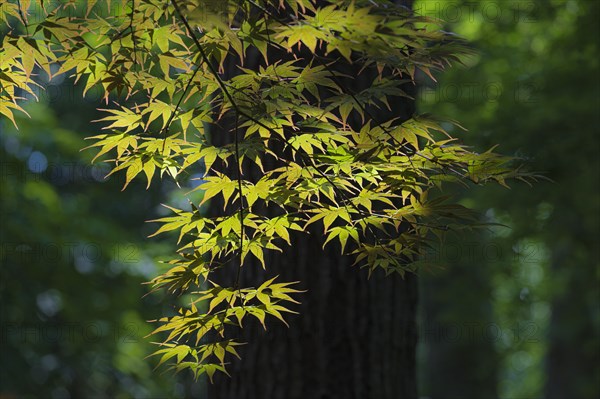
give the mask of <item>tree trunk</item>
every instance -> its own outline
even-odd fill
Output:
[[[284,249],[284,253],[271,253],[265,256],[268,271],[264,272],[258,262],[246,261],[241,273],[240,286],[256,286],[268,278],[279,275],[281,281],[300,281],[299,288],[308,291],[298,296],[302,303],[294,308],[301,314],[288,316],[289,328],[273,318],[267,322],[267,332],[256,322],[249,323],[242,331],[240,340],[249,344],[239,349],[242,360],[229,365],[230,377],[216,374],[214,384],[208,386],[209,399],[334,399],[371,398],[376,399],[395,398],[417,399],[416,380],[416,324],[417,284],[416,275],[407,275],[404,279],[397,275],[385,276],[383,272],[375,272],[369,280],[366,271],[351,266],[353,258],[340,256],[340,246],[332,245],[323,250],[322,230],[313,229],[307,233],[292,234],[292,246]],[[407,119],[414,113],[414,102],[403,98],[392,105],[392,111],[377,111],[376,117],[388,119],[392,115]],[[356,92],[370,85],[369,75],[363,73],[364,78],[349,83],[348,89]],[[256,67],[260,57],[244,62],[247,68]],[[354,72],[349,76],[358,76],[359,65],[347,65]],[[212,211],[218,213],[220,204],[214,203]],[[252,175],[252,171],[245,171],[245,176]],[[412,85],[407,92],[416,91]],[[229,71],[235,70],[235,66],[230,66]]]
[[[272,319],[266,332],[256,323],[243,329],[243,340],[249,344],[241,352],[242,360],[230,366],[231,378],[219,375],[209,390],[213,399],[305,398],[326,399],[375,398],[416,398],[415,365],[416,332],[414,319],[417,295],[415,276],[410,275],[404,280],[398,276],[386,276],[378,272],[368,281],[365,272],[350,267],[352,260],[340,256],[337,247],[322,251],[321,241],[316,234],[296,236],[292,247],[283,254],[267,260],[270,269],[269,276],[280,274],[282,281],[300,280],[302,288],[308,291],[302,295],[302,304],[296,308],[301,314],[289,317],[290,328]],[[250,285],[265,278],[260,266],[253,264],[244,267],[242,274],[243,285]]]

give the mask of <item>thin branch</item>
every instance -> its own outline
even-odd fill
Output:
[[[23,22],[26,32],[27,36],[29,36],[28,22],[24,14],[22,9],[22,5],[20,0],[17,0],[17,2],[18,12]]]
[[[135,11],[135,0],[131,0],[131,7],[130,22],[129,26],[131,27],[131,33],[133,45],[133,60],[134,66],[137,65],[137,44],[135,35],[135,31],[133,27],[133,22]]]
[[[193,72],[184,89],[184,91],[178,101],[175,108],[172,112],[164,127],[162,132],[165,136],[165,140],[163,144],[162,152],[164,153],[165,146],[166,140],[166,135],[168,132],[171,124],[173,120],[179,111],[179,108],[185,97],[190,86],[193,81],[196,74],[200,68],[200,66],[193,65],[196,67]],[[184,139],[185,137],[185,131],[184,133]]]
[[[239,150],[239,140],[238,136],[239,124],[239,116],[236,112],[235,119],[235,129],[234,133],[235,147],[235,155],[237,171],[237,176],[239,197],[240,203],[239,207],[240,225],[240,242],[239,265],[236,278],[234,287],[239,288],[240,271],[243,264],[243,249],[245,229],[244,222],[244,205],[242,189],[242,164],[240,159]]]
[[[178,5],[176,0],[171,0],[172,3],[180,19],[183,23],[190,34],[204,62],[217,81],[223,93],[231,103],[235,111],[235,146],[238,187],[240,203],[239,209],[240,221],[240,237],[239,264],[234,288],[235,287],[239,289],[239,282],[241,267],[243,266],[244,220],[244,210],[242,190],[242,167],[239,152],[239,142],[238,135],[240,110],[215,68],[214,68],[190,25],[185,17],[182,13]],[[241,291],[240,293],[240,301],[241,299]]]

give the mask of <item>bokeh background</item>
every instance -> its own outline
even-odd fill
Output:
[[[599,246],[600,192],[598,186],[600,150],[599,0],[555,0],[449,1],[416,0],[415,12],[439,19],[443,28],[465,37],[479,53],[436,77],[438,84],[422,76],[418,93],[419,111],[459,121],[468,133],[448,123],[447,128],[468,145],[483,151],[499,143],[498,152],[518,156],[529,169],[539,171],[551,180],[532,185],[512,183],[510,189],[488,186],[448,192],[481,212],[483,221],[499,224],[490,228],[448,236],[443,246],[431,250],[420,275],[419,360],[420,395],[424,398],[545,398],[572,399],[600,396],[600,275]],[[88,122],[97,118],[98,96],[90,92],[83,100],[81,87],[55,79],[39,91],[39,101],[27,103],[26,110],[36,118],[18,118],[18,132],[9,121],[0,120],[0,398],[140,398],[203,397],[205,386],[176,376],[152,371],[155,361],[144,359],[152,350],[149,321],[165,312],[160,294],[150,294],[144,283],[158,272],[158,261],[166,259],[175,246],[171,239],[147,238],[154,226],[144,221],[163,215],[162,203],[176,204],[185,198],[166,180],[146,191],[143,182],[135,182],[123,193],[119,177],[105,179],[107,167],[91,161],[94,151],[84,150],[84,138],[98,133],[98,127]]]
[[[531,187],[514,182],[509,190],[499,187],[474,188],[466,192],[455,192],[464,203],[479,210],[485,221],[507,225],[449,238],[445,246],[432,253],[433,260],[441,260],[445,267],[422,277],[421,316],[421,394],[435,398],[591,398],[600,396],[599,295],[599,143],[599,2],[592,0],[570,1],[509,1],[418,1],[415,6],[416,11],[445,21],[444,28],[466,37],[478,50],[478,55],[465,60],[464,66],[454,68],[440,75],[436,88],[426,81],[420,89],[420,111],[458,120],[469,131],[465,134],[455,127],[453,132],[466,143],[482,151],[499,144],[497,151],[521,157],[529,168],[541,172],[553,182],[540,182]]]

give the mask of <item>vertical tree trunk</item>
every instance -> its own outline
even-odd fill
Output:
[[[242,332],[241,341],[249,343],[239,351],[243,359],[229,366],[230,377],[216,374],[214,384],[208,386],[210,399],[335,399],[369,398],[378,399],[395,398],[417,399],[415,353],[417,336],[416,329],[417,279],[415,275],[407,275],[404,279],[397,275],[386,276],[381,272],[374,273],[368,280],[366,271],[351,266],[353,258],[341,256],[339,246],[332,245],[323,250],[322,230],[314,229],[307,233],[292,235],[292,246],[284,249],[284,254],[274,253],[265,258],[269,272],[264,272],[257,262],[246,262],[241,272],[240,285],[255,286],[266,279],[279,274],[281,281],[300,281],[299,288],[308,291],[300,296],[301,304],[295,308],[300,314],[287,317],[289,328],[272,318],[265,331],[258,323],[249,323]],[[392,105],[392,115],[407,119],[414,113],[414,101],[403,99]],[[356,79],[349,89],[356,92],[368,86],[371,82],[365,73],[365,79]],[[347,65],[354,70],[353,76],[358,76],[359,66]],[[378,117],[390,117],[390,111],[386,111]],[[252,67],[252,60],[247,60],[244,67]]]
[[[256,323],[243,330],[243,339],[250,344],[242,352],[242,360],[233,364],[230,370],[231,378],[219,376],[209,390],[213,399],[306,398],[324,399],[369,398],[416,398],[415,367],[416,332],[414,319],[417,295],[415,276],[409,276],[404,280],[397,276],[387,276],[377,273],[368,281],[365,272],[350,267],[350,259],[341,257],[336,247],[323,252],[319,236],[313,234],[296,236],[292,247],[285,253],[267,260],[271,271],[268,276],[279,274],[284,281],[300,280],[302,288],[307,290],[298,309],[301,314],[289,317],[290,328],[272,320],[266,332]],[[243,284],[253,284],[263,273],[258,264],[245,265],[242,275]]]
[[[302,304],[296,308],[301,314],[289,317],[290,328],[272,319],[266,332],[258,323],[251,323],[243,330],[241,340],[250,344],[241,350],[242,359],[230,366],[231,377],[215,375],[215,382],[209,389],[211,399],[314,398],[324,399],[371,398],[375,399],[396,398],[416,398],[416,365],[415,361],[417,284],[416,275],[407,275],[404,280],[398,275],[385,276],[382,272],[375,272],[369,280],[366,271],[351,266],[353,258],[340,256],[340,246],[334,245],[322,249],[323,238],[320,230],[314,230],[292,236],[292,244],[283,254],[273,253],[266,257],[268,272],[264,272],[258,262],[246,261],[241,273],[240,285],[254,287],[271,276],[279,275],[282,281],[300,281],[300,288],[308,291],[301,296]]]

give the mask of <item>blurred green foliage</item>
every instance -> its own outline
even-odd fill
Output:
[[[85,397],[142,398],[197,396],[201,388],[152,370],[154,362],[144,359],[152,351],[150,341],[144,338],[153,328],[146,320],[157,318],[162,309],[159,295],[144,296],[149,290],[143,283],[156,273],[156,260],[168,253],[173,243],[145,239],[154,229],[145,220],[164,214],[155,206],[162,201],[179,201],[168,196],[172,188],[168,183],[147,192],[142,183],[134,184],[126,194],[121,192],[122,181],[115,178],[104,179],[109,169],[101,164],[91,164],[92,151],[80,151],[85,145],[83,138],[95,129],[88,122],[97,118],[95,98],[81,99],[81,87],[73,88],[71,83],[52,82],[39,94],[40,102],[30,101],[26,109],[35,119],[19,118],[19,131],[5,117],[0,122],[0,207],[2,218],[0,225],[0,398],[81,398]]]
[[[458,120],[469,130],[460,139],[481,150],[500,142],[498,152],[521,156],[528,167],[541,172],[553,181],[538,183],[531,187],[524,184],[513,184],[510,190],[494,188],[460,193],[464,204],[479,208],[486,221],[508,225],[490,229],[492,234],[477,233],[449,239],[460,249],[449,257],[447,249],[439,251],[438,258],[447,267],[431,278],[426,277],[424,296],[431,294],[438,298],[425,311],[424,317],[429,323],[472,322],[483,328],[490,322],[490,334],[477,337],[495,345],[495,351],[478,353],[477,340],[464,338],[457,343],[446,342],[445,353],[430,354],[424,341],[425,362],[436,358],[437,364],[423,364],[423,394],[432,394],[436,371],[463,366],[462,373],[498,369],[496,392],[480,393],[479,397],[526,398],[591,398],[600,396],[599,342],[600,310],[598,306],[600,269],[598,256],[600,201],[598,182],[600,141],[598,47],[600,11],[598,1],[440,1],[422,0],[415,4],[416,11],[445,20],[447,29],[467,37],[479,51],[479,55],[465,60],[465,66],[452,69],[441,75],[437,87],[425,82],[420,94],[420,109]],[[454,353],[451,346],[469,354],[462,360],[448,357]],[[456,385],[466,381],[454,379]]]

